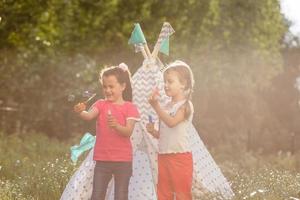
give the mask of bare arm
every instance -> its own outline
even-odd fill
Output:
[[[86,105],[83,103],[78,103],[78,104],[74,106],[74,111],[78,113],[79,113],[79,115],[82,119],[87,120],[91,120],[97,117],[99,113],[98,109],[97,109],[93,107],[87,111],[86,110]]]
[[[91,108],[91,109],[87,111],[83,111],[79,114],[82,119],[85,120],[91,120],[97,117],[99,113],[98,109],[94,108]]]
[[[171,116],[160,107],[157,97],[158,96],[154,93],[152,93],[148,100],[148,101],[155,111],[159,117],[167,126],[171,128],[175,126],[181,122],[185,120],[185,115],[184,117],[185,111],[183,106],[182,106],[179,108],[175,115],[176,116]]]
[[[158,139],[160,135],[159,136],[159,131],[154,128],[154,123],[148,123],[146,126],[147,131],[155,138]]]
[[[157,104],[153,106],[153,107],[155,111],[159,117],[167,126],[171,128],[176,126],[177,125],[181,122],[185,120],[185,115],[184,117],[185,111],[183,106],[182,106],[179,108],[175,115],[176,116],[171,116],[166,112],[163,110],[159,104]]]

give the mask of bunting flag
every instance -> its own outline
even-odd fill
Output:
[[[142,44],[140,43],[145,44],[146,42],[146,40],[143,33],[141,28],[139,24],[140,23],[136,23],[134,29],[128,42],[129,44],[133,45]]]
[[[162,41],[161,46],[159,51],[164,54],[168,56],[169,56],[169,37],[168,37]]]
[[[147,45],[147,43],[145,37],[141,28],[139,24],[140,23],[135,23],[134,28],[134,29],[128,42],[129,44],[134,45],[135,49],[135,52],[142,52],[143,55],[145,59],[146,59],[150,58],[151,54]]]
[[[157,43],[162,44],[163,40],[168,39],[170,35],[171,36],[174,32],[175,34],[175,32],[171,25],[169,24],[171,23],[166,22],[165,21],[163,25],[160,33],[159,36]]]
[[[170,23],[166,22],[165,21],[162,27],[161,31],[159,35],[159,37],[152,53],[152,57],[155,58],[157,57],[158,53],[159,52],[163,53],[167,55],[169,55],[169,37],[175,32]]]

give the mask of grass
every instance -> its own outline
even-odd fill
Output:
[[[60,142],[54,139],[49,139],[47,136],[39,134],[13,135],[4,136],[3,133],[0,137],[0,194],[1,200],[24,199],[28,200],[33,199],[50,200],[59,199],[61,193],[70,176],[75,170],[76,166],[72,165],[69,159],[69,150],[70,144]]]
[[[79,142],[79,137],[66,142],[62,142],[55,139],[51,139],[42,134],[5,135],[0,133],[0,194],[1,200],[54,200],[59,199],[62,192],[70,177],[74,172],[80,163],[73,165],[70,160],[69,149],[71,145]],[[244,150],[237,151],[229,146],[224,146],[218,149],[210,149],[211,152],[227,178],[232,183],[232,188],[236,194],[234,199],[239,200],[247,199],[252,200],[260,199],[271,200],[295,200],[300,199],[300,175],[299,170],[300,154],[292,155],[288,153],[279,152],[275,155],[264,155],[258,152],[248,152]],[[206,195],[200,199],[202,200],[214,198],[210,196]]]

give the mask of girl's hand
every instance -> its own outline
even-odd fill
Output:
[[[116,128],[120,125],[119,124],[115,118],[111,115],[108,115],[107,118],[107,122],[109,127],[111,128],[118,129]]]
[[[153,107],[156,107],[158,104],[158,99],[159,93],[157,87],[156,90],[155,88],[150,96],[149,96],[148,100],[149,104]]]
[[[74,108],[73,108],[76,113],[81,113],[81,112],[86,110],[86,106],[85,103],[79,103],[75,105]]]
[[[146,126],[147,131],[153,136],[153,137],[158,139],[159,137],[159,133],[156,129],[155,131],[154,124],[155,123],[147,123]]]
[[[147,123],[146,126],[146,130],[151,134],[155,131],[154,124],[155,123]]]

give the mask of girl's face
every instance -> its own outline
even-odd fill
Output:
[[[182,95],[185,87],[185,85],[180,81],[178,72],[171,70],[166,72],[165,73],[164,77],[165,87],[165,92],[167,96],[171,97],[175,97],[179,95]]]
[[[115,102],[122,101],[123,99],[122,94],[125,88],[125,82],[124,84],[120,84],[117,79],[114,75],[109,75],[111,76],[103,76],[102,79],[102,85],[103,91],[105,96],[108,101]]]

